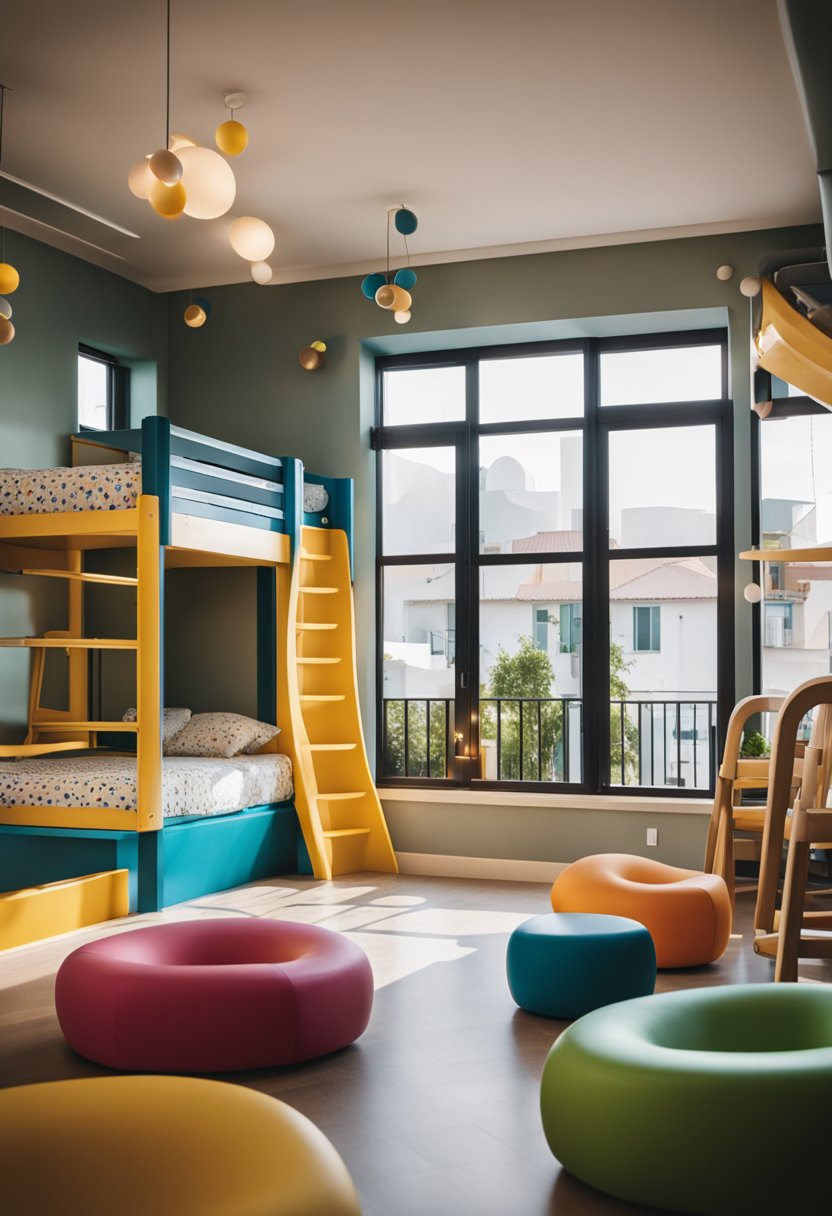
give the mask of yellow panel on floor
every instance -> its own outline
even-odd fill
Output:
[[[0,893],[0,950],[15,947],[126,915],[129,911],[128,870],[119,869],[10,892]]]

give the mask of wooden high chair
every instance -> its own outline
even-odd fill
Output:
[[[739,755],[742,739],[748,720],[759,713],[779,713],[786,699],[781,696],[751,696],[740,701],[732,712],[728,727],[722,762],[717,776],[714,801],[706,844],[705,871],[719,874],[726,881],[733,905],[735,894],[735,833],[742,832],[763,839],[766,814],[764,807],[741,806],[742,792],[749,789],[768,790],[772,761],[771,757],[744,758]],[[826,706],[821,706],[812,728],[812,743],[822,749],[825,760],[811,778],[818,783],[815,805],[824,806],[828,795],[832,770],[827,758],[832,754],[832,711]],[[789,806],[793,803],[804,780],[804,743],[796,740],[793,751]],[[785,838],[789,838],[792,820],[786,819]]]
[[[807,930],[832,929],[832,912],[805,911],[811,843],[832,839],[832,811],[824,807],[829,787],[830,744],[829,726],[832,709],[832,675],[807,681],[786,698],[776,720],[772,744],[771,762],[755,920],[755,953],[776,959],[775,980],[796,980],[798,957],[832,958],[832,937],[806,936]],[[800,725],[806,714],[817,708],[812,735],[804,753],[802,779],[790,821],[788,817],[794,776],[794,750]],[[789,822],[789,851],[781,911],[776,907],[783,848]]]

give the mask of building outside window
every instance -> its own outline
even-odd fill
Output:
[[[520,788],[567,787],[590,791],[626,786],[646,791],[712,786],[712,749],[717,722],[726,722],[734,701],[731,577],[734,555],[730,475],[731,419],[724,331],[683,334],[564,342],[379,359],[377,424],[372,439],[378,453],[379,779],[393,783],[506,784]]]
[[[633,606],[633,651],[660,653],[660,621],[661,609],[659,605],[650,606]]]
[[[126,427],[129,422],[129,368],[122,364],[116,357],[82,344],[79,348],[77,361],[78,385],[78,429],[108,430]]]

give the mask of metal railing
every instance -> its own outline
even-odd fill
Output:
[[[683,786],[695,789],[710,789],[713,783],[714,765],[713,744],[717,705],[715,701],[641,700],[610,700],[611,784],[651,787]]]
[[[611,700],[610,705],[610,784],[619,786],[712,788],[714,773],[715,700]],[[581,698],[493,697],[479,700],[479,777],[499,781],[576,783],[581,782],[584,718]],[[454,698],[390,698],[383,701],[382,732],[382,777],[446,778],[454,774]]]

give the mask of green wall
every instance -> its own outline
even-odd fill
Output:
[[[69,463],[69,436],[77,427],[77,353],[79,343],[86,343],[128,359],[138,370],[140,383],[135,405],[139,414],[164,405],[167,335],[165,299],[123,278],[19,234],[6,231],[6,259],[17,267],[22,278],[19,288],[10,298],[17,335],[11,344],[0,348],[0,467],[42,467]],[[63,596],[57,587],[0,573],[0,635],[26,635],[65,625]],[[28,689],[28,655],[7,650],[0,653],[0,739],[18,741],[25,726]]]
[[[368,445],[373,416],[373,353],[598,333],[630,333],[729,322],[730,370],[736,422],[735,485],[737,550],[750,544],[750,424],[749,301],[738,291],[741,277],[757,272],[761,258],[773,252],[823,245],[822,229],[811,226],[419,267],[412,322],[404,329],[360,294],[357,277],[270,287],[245,284],[211,290],[213,310],[205,328],[190,331],[182,322],[185,295],[171,295],[169,321],[169,412],[175,423],[269,452],[299,456],[312,471],[356,478],[356,598],[360,694],[369,750],[374,753],[374,458]],[[485,856],[550,858],[552,837],[544,816],[519,817],[507,807],[483,836],[465,815],[467,852]],[[395,844],[410,851],[457,854],[461,807],[431,804],[431,813],[407,814],[405,804],[399,803],[390,812]],[[705,819],[669,815],[658,855],[699,865]],[[557,812],[558,837],[569,822],[568,845],[574,855],[604,848],[598,815]],[[737,617],[737,697],[751,691],[750,611],[738,594]],[[193,698],[206,699],[210,683],[225,666],[222,653],[201,668],[195,651],[187,660]],[[328,343],[326,365],[315,373],[304,372],[297,363],[298,349],[319,337]],[[243,627],[235,605],[224,596],[226,616],[219,628],[225,633]],[[728,284],[715,279],[717,266],[732,264],[736,273]],[[427,222],[412,243],[430,240]],[[748,579],[737,569],[738,593]],[[627,833],[636,831],[631,817]]]

